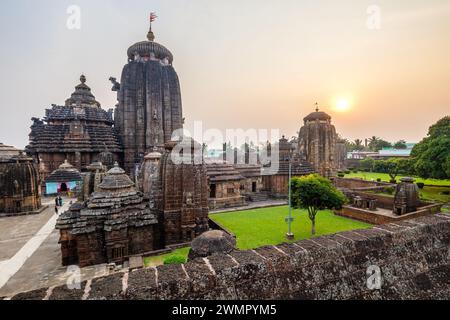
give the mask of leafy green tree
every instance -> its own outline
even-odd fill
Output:
[[[393,146],[396,149],[407,149],[406,141],[404,140],[400,140],[396,142],[395,142]]]
[[[450,116],[446,116],[430,127],[428,134],[422,141],[415,145],[411,153],[414,164],[414,169],[417,175],[423,178],[448,179],[450,178]]]
[[[332,209],[340,209],[346,201],[346,198],[342,192],[338,190],[332,185],[331,181],[318,175],[307,175],[309,176],[296,177],[291,180],[292,192],[292,196],[291,200],[294,208],[307,209],[309,218],[312,223],[312,235],[315,235],[316,217],[319,210]]]
[[[384,148],[392,147],[392,144],[380,138],[373,136],[373,137],[369,139],[369,143],[368,146],[370,150],[376,152]]]
[[[349,147],[350,151],[360,151],[364,150],[364,148],[363,141],[361,139],[357,139],[353,141],[355,142],[350,143]]]
[[[367,157],[359,162],[359,168],[364,171],[374,171],[375,164],[375,160],[373,158]]]

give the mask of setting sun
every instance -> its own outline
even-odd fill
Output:
[[[350,108],[350,104],[348,100],[344,99],[339,99],[341,100],[338,100],[335,106],[336,111],[338,111],[342,112],[346,111]]]

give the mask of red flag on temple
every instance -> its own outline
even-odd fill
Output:
[[[157,16],[154,12],[151,12],[150,15],[150,22],[154,22],[156,20]]]

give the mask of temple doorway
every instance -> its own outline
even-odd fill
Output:
[[[210,185],[210,198],[216,198],[216,186],[217,185],[214,184]]]
[[[253,193],[257,192],[257,183],[256,182],[252,182],[252,191]]]
[[[67,184],[66,183],[62,183],[61,186],[61,190],[60,188],[61,192],[67,192],[68,190]]]

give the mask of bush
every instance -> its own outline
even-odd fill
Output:
[[[345,174],[343,173],[338,173],[337,176],[341,178],[345,177]]]
[[[377,182],[381,182],[381,178],[377,178],[376,180]]]
[[[395,192],[393,191],[395,191],[393,187],[388,187],[384,189],[384,192],[391,195]]]
[[[352,172],[350,170],[346,170],[345,173],[346,174],[350,174]]]
[[[186,258],[184,256],[178,255],[168,256],[164,261],[164,265],[177,264],[182,264],[186,263]]]
[[[442,191],[441,194],[444,195],[450,195],[450,191]]]
[[[425,185],[423,182],[418,182],[417,185],[419,189],[423,189]]]
[[[359,171],[357,170],[352,171],[357,174]]]

